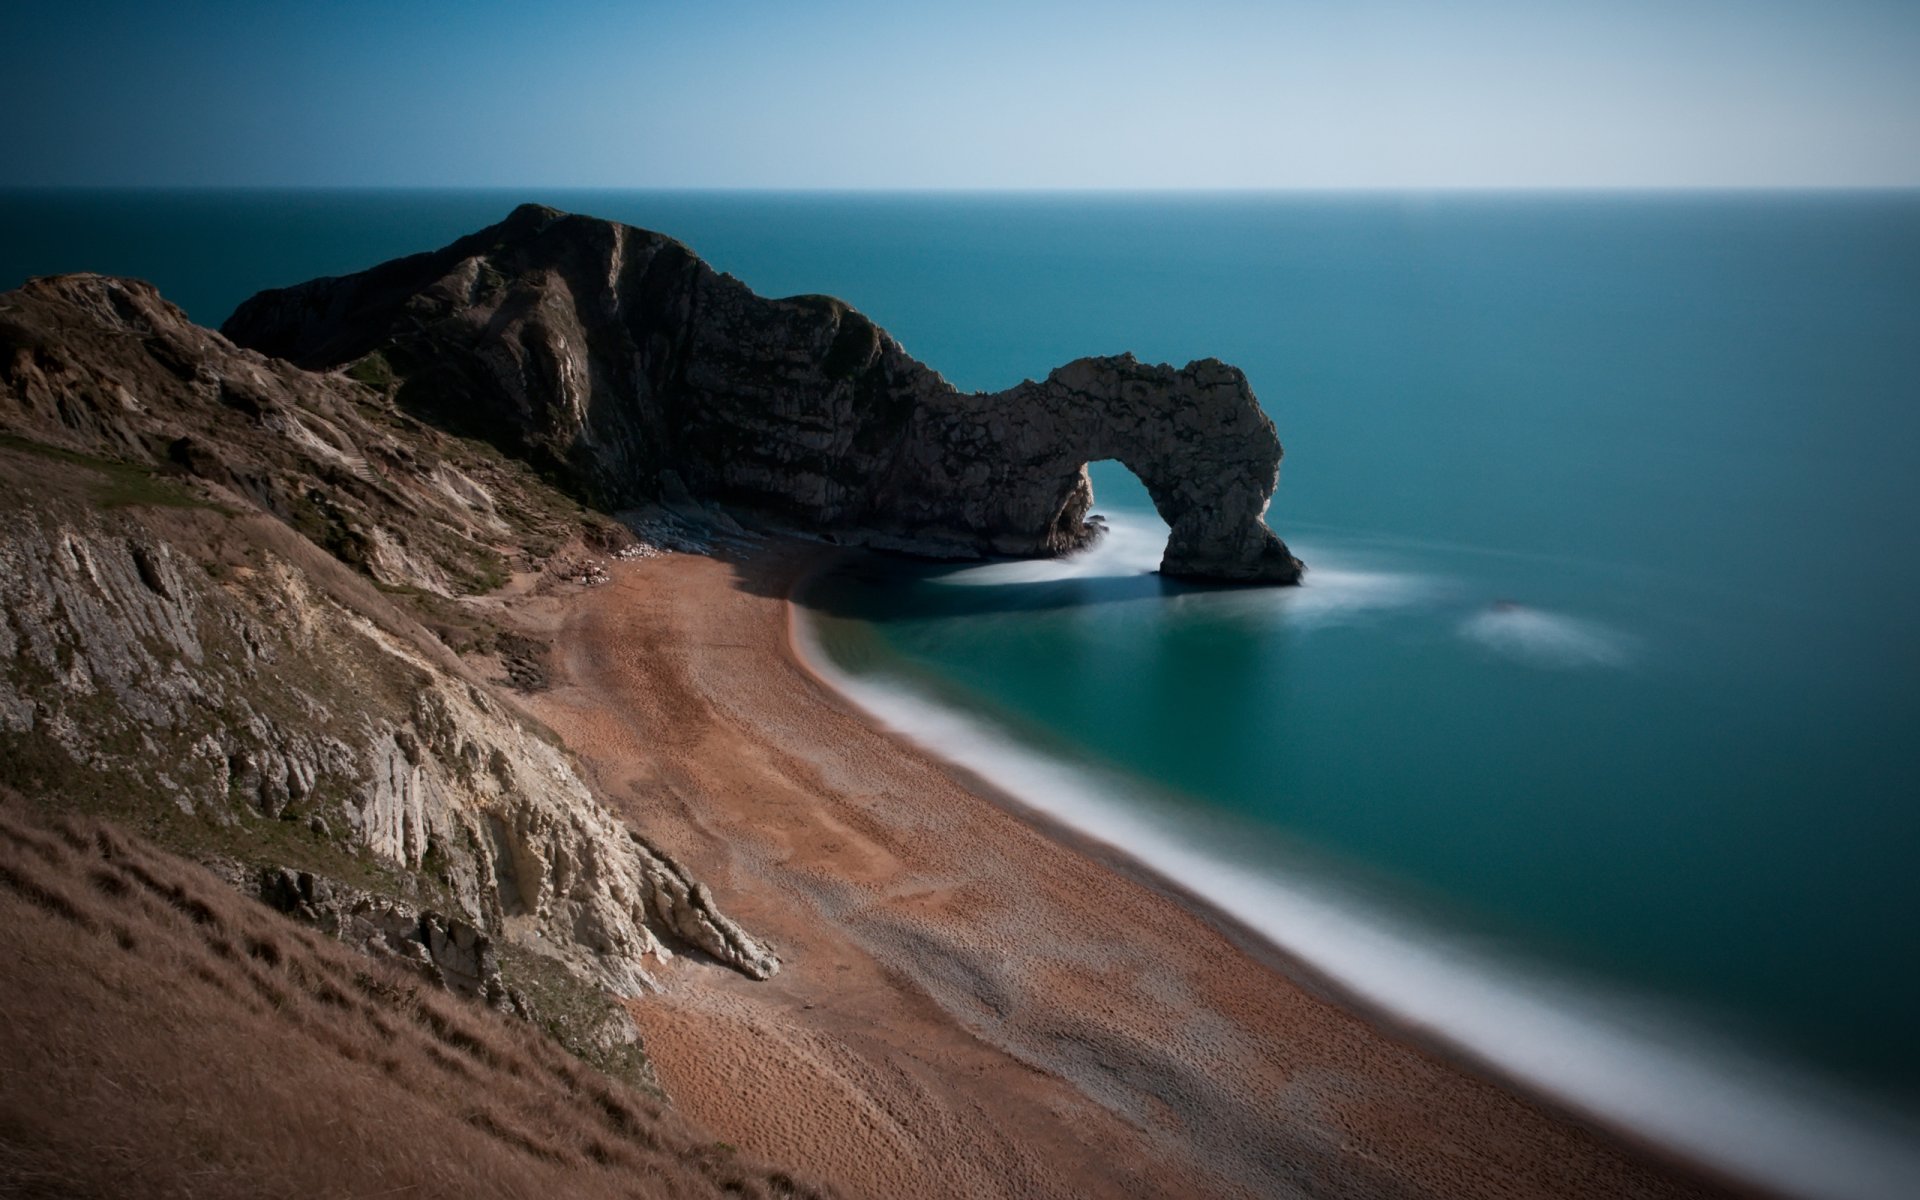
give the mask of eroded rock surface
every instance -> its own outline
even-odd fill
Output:
[[[655,928],[757,978],[773,974],[779,960],[730,921],[671,858],[631,836],[580,780],[565,753],[473,684],[450,675],[395,634],[336,601],[285,562],[267,561],[220,585],[163,541],[141,542],[83,517],[70,523],[31,519],[0,530],[0,645],[10,662],[0,681],[0,742],[11,754],[65,755],[74,772],[113,780],[124,795],[142,795],[191,819],[240,826],[264,821],[297,826],[305,837],[350,848],[424,878],[468,925],[517,940],[623,995],[656,987],[646,961],[672,957]]]
[[[491,1007],[523,1016],[530,1015],[525,1002],[502,978],[499,959],[491,938],[470,923],[385,895],[285,867],[263,867],[257,874],[257,896],[274,909],[321,930],[370,956],[393,959],[453,993],[482,1001]]]
[[[936,555],[1057,555],[1090,543],[1088,461],[1116,458],[1140,476],[1173,531],[1161,569],[1174,576],[1235,581],[1298,582],[1302,567],[1262,519],[1276,484],[1282,446],[1241,371],[1210,359],[1177,370],[1124,357],[1083,359],[1000,393],[961,394],[855,309],[825,296],[764,299],[662,234],[531,205],[441,250],[397,260],[357,274],[262,293],[242,305],[222,328],[235,342],[316,370],[350,367],[360,378],[391,379],[402,404],[565,473],[581,490],[610,505],[692,495],[850,541]]]
[[[432,960],[489,992],[480,943],[514,945],[625,996],[657,987],[653,967],[680,941],[759,979],[778,969],[776,957],[737,926],[665,851],[635,839],[579,775],[566,751],[470,670],[421,620],[467,621],[453,598],[505,578],[504,556],[604,528],[514,464],[486,458],[396,413],[375,389],[242,350],[192,323],[144,283],[69,275],[0,295],[0,723],[0,783],[28,795],[56,795],[166,831],[177,842],[264,866],[322,867],[409,913]]]

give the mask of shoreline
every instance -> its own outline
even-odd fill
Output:
[[[528,705],[563,737],[624,814],[709,879],[744,926],[771,938],[787,966],[770,984],[744,984],[683,955],[667,968],[669,992],[632,1006],[668,1091],[727,1142],[808,1167],[855,1195],[1062,1195],[1695,1196],[1757,1193],[1751,1187],[1508,1087],[1389,1020],[1175,879],[1024,804],[990,781],[903,738],[819,676],[798,650],[790,593],[835,550],[776,543],[725,562],[679,555],[618,565],[613,584],[569,599],[555,616],[560,684]]]
[[[796,666],[877,729],[936,762],[977,795],[1073,851],[1191,911],[1253,961],[1272,970],[1322,1002],[1349,1011],[1384,1034],[1504,1088],[1521,1101],[1632,1147],[1637,1153],[1747,1195],[1784,1197],[1789,1194],[1580,1103],[1578,1098],[1506,1066],[1435,1025],[1340,978],[1338,974],[1170,872],[1147,861],[1122,841],[1109,838],[1037,803],[965,761],[899,727],[897,717],[862,701],[855,682],[825,661],[829,657],[806,624],[804,593],[818,578],[858,551],[844,550],[820,558],[796,577],[787,599],[789,652]],[[908,694],[908,702],[970,724],[988,724],[932,700]],[[1046,752],[1021,746],[1006,736],[1003,750],[1046,761]],[[1061,763],[1059,770],[1074,774],[1072,766]]]
[[[997,728],[990,718],[923,695],[909,685],[864,682],[839,670],[808,623],[806,591],[845,555],[819,560],[796,578],[789,599],[789,645],[797,665],[877,726],[943,765],[978,794],[1079,853],[1189,909],[1252,958],[1320,999],[1363,1018],[1386,1034],[1506,1088],[1518,1097],[1683,1171],[1750,1194],[1876,1200],[1905,1194],[1907,1181],[1920,1176],[1920,1145],[1902,1134],[1904,1114],[1798,1063],[1769,1060],[1721,1038],[1656,999],[1616,990],[1600,979],[1569,979],[1527,970],[1525,963],[1446,942],[1445,932],[1405,921],[1370,900],[1306,879],[1271,888],[1343,916],[1357,932],[1432,961],[1427,969],[1395,968],[1392,988],[1259,924],[1227,900],[1188,879],[1248,874],[1240,865],[1213,856],[1202,840],[1164,835],[1150,809],[1129,809],[1123,773],[1112,767],[1082,769]],[[1565,1060],[1570,1045],[1585,1043],[1587,1067],[1543,1068],[1518,1036],[1502,1046],[1478,1029],[1405,999],[1445,991],[1449,976],[1463,980],[1478,1008],[1510,1011],[1510,1028],[1535,1027],[1534,1040]],[[1849,1171],[1803,1169],[1818,1154],[1857,1165]],[[1186,873],[1167,861],[1175,857],[1201,870]],[[1633,1065],[1597,1082],[1618,1061]],[[1724,1115],[1702,1118],[1717,1103]]]
[[[1448,969],[1523,1008],[1552,1013],[1564,1032],[1648,1064],[1666,1055],[1685,1065],[1684,1085],[1701,1100],[1725,1100],[1743,1074],[1771,1104],[1759,1112],[1794,1148],[1773,1158],[1786,1165],[1803,1150],[1848,1141],[1882,1170],[1841,1180],[1816,1170],[1791,1180],[1742,1159],[1740,1152],[1716,1154],[1621,1115],[1631,1104],[1594,1100],[1592,1092],[1495,1048],[1365,984],[1250,919],[1142,849],[1156,833],[1153,823],[1096,783],[1101,768],[1082,770],[995,728],[992,718],[921,695],[909,685],[864,684],[839,670],[806,622],[806,589],[844,557],[832,557],[801,573],[789,598],[789,646],[796,663],[850,708],[918,753],[932,757],[977,794],[1079,853],[1193,911],[1252,959],[1329,1004],[1352,1012],[1384,1033],[1503,1087],[1523,1100],[1678,1169],[1750,1195],[1867,1198],[1904,1194],[1903,1182],[1920,1174],[1920,1153],[1897,1137],[1890,1111],[1861,1101],[1812,1071],[1762,1061],[1697,1030],[1648,999],[1577,987],[1465,947],[1448,947]],[[1079,777],[1092,804],[1042,804],[1013,782],[951,750],[954,729],[973,740],[973,756],[993,756],[1002,775],[1019,770]],[[1355,925],[1413,946],[1426,928],[1397,922],[1367,902],[1308,881],[1297,892],[1350,915]],[[1205,846],[1193,840],[1176,850],[1196,865],[1239,873],[1238,864],[1209,859]],[[1648,1032],[1637,1037],[1608,1016],[1641,1017]],[[949,730],[925,734],[928,716]],[[1131,826],[1132,838],[1113,835],[1115,826]],[[1104,812],[1089,821],[1089,807],[1105,803]],[[1693,1108],[1681,1100],[1667,1100],[1668,1108]],[[1740,1113],[1719,1126],[1742,1122]],[[1819,1133],[1804,1133],[1809,1120]]]

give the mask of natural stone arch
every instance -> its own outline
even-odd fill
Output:
[[[1095,498],[1086,466],[1092,461],[1116,460],[1141,481],[1170,532],[1160,571],[1179,578],[1297,583],[1303,567],[1263,522],[1283,453],[1272,423],[1256,402],[1242,372],[1216,360],[1200,360],[1178,370],[1123,357],[1082,359],[1000,394],[963,396],[930,408],[909,446],[908,471],[889,507],[911,517],[927,533],[991,530],[993,552],[1023,556],[1059,554],[1086,546],[1099,532],[1085,521]]]
[[[960,393],[855,309],[826,296],[765,299],[664,235],[527,204],[500,223],[440,249],[348,275],[262,293],[242,305],[222,328],[234,341],[318,370],[359,364],[394,381],[402,405],[488,437],[610,508],[690,495],[846,541],[943,556],[1061,554],[1089,543],[1087,461],[1115,457],[1142,479],[1172,531],[1161,568],[1167,575],[1231,581],[1297,583],[1302,568],[1262,520],[1277,479],[1281,444],[1240,371],[1210,358],[1176,370],[1123,357],[1083,359],[1001,393]]]

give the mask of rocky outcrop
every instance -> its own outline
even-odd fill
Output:
[[[9,771],[52,770],[49,779],[9,778],[29,792],[84,779],[181,822],[222,825],[241,843],[295,837],[321,855],[364,852],[404,874],[394,878],[482,933],[509,938],[625,996],[658,987],[646,963],[673,956],[662,934],[759,979],[776,972],[779,960],[732,922],[671,858],[628,833],[579,778],[565,753],[476,686],[450,674],[397,635],[333,599],[287,562],[267,560],[218,584],[166,542],[127,536],[94,517],[17,519],[0,532],[0,647],[9,662],[0,676],[0,749],[16,759]]]
[[[625,535],[540,483],[523,465],[500,460],[399,415],[376,389],[242,350],[190,322],[144,283],[71,275],[0,295],[0,734],[0,785],[129,818],[201,854],[342,879],[407,910],[440,969],[481,945],[516,946],[625,996],[657,987],[654,966],[683,944],[758,979],[777,971],[778,959],[733,922],[666,852],[631,835],[580,777],[564,749],[482,681],[423,621],[485,634],[484,614],[453,599],[505,579],[506,555]]]
[[[1209,359],[1176,370],[1123,357],[1084,359],[998,394],[961,394],[856,310],[825,296],[764,299],[665,235],[525,205],[502,222],[443,248],[350,275],[262,293],[242,305],[222,328],[235,342],[316,370],[348,368],[361,378],[390,380],[403,406],[545,464],[603,503],[620,504],[690,495],[854,542],[946,556],[1053,555],[1081,548],[1097,536],[1087,462],[1115,458],[1139,475],[1172,531],[1161,569],[1172,576],[1236,581],[1297,582],[1302,568],[1262,519],[1276,484],[1281,444],[1239,370]]]
[[[316,928],[371,956],[393,960],[416,971],[446,990],[523,1017],[529,1015],[525,1001],[504,982],[492,939],[470,923],[387,896],[300,871],[269,866],[257,872],[257,896],[269,906]]]
[[[451,595],[487,590],[505,578],[502,542],[541,554],[584,532],[579,506],[545,488],[523,463],[474,455],[439,431],[394,413],[380,391],[342,376],[309,373],[280,360],[238,348],[217,333],[196,325],[147,283],[93,274],[39,278],[0,296],[0,432],[10,430],[49,445],[202,482],[228,504],[270,513],[342,561],[385,585]],[[610,544],[624,537],[616,522],[587,521]]]
[[[1160,569],[1167,576],[1245,582],[1298,583],[1303,568],[1262,519],[1275,485],[1281,448],[1272,423],[1256,404],[1241,371],[1208,359],[1177,370],[1121,357],[1080,360],[998,395],[951,396],[916,413],[912,435],[901,445],[897,476],[915,482],[887,499],[894,519],[917,539],[974,545],[1002,555],[1056,554],[1087,545],[1097,528],[1086,521],[1094,499],[1086,463],[1116,459],[1140,478],[1171,531]]]

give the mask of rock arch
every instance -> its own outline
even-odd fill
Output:
[[[906,455],[906,485],[886,504],[927,537],[993,531],[986,550],[1006,555],[1053,555],[1084,547],[1099,531],[1085,521],[1094,499],[1087,463],[1114,459],[1141,480],[1170,532],[1160,571],[1174,577],[1248,582],[1297,583],[1304,569],[1263,520],[1276,484],[1282,450],[1272,422],[1258,406],[1242,372],[1216,360],[1200,360],[1178,370],[1124,356],[1078,360],[1052,372],[1043,382],[1027,382],[996,395],[956,397],[930,408]]]
[[[261,293],[243,304],[222,328],[235,342],[320,370],[362,363],[364,377],[391,379],[399,402],[424,415],[495,440],[609,507],[686,494],[855,542],[941,556],[1052,555],[1080,548],[1098,534],[1084,519],[1093,498],[1084,465],[1116,457],[1144,481],[1172,531],[1161,569],[1170,576],[1294,584],[1303,569],[1262,519],[1277,480],[1281,444],[1239,370],[1209,358],[1176,370],[1121,357],[1083,359],[999,393],[960,393],[857,311],[828,296],[764,299],[664,235],[527,204],[500,223],[444,247],[350,275]]]

